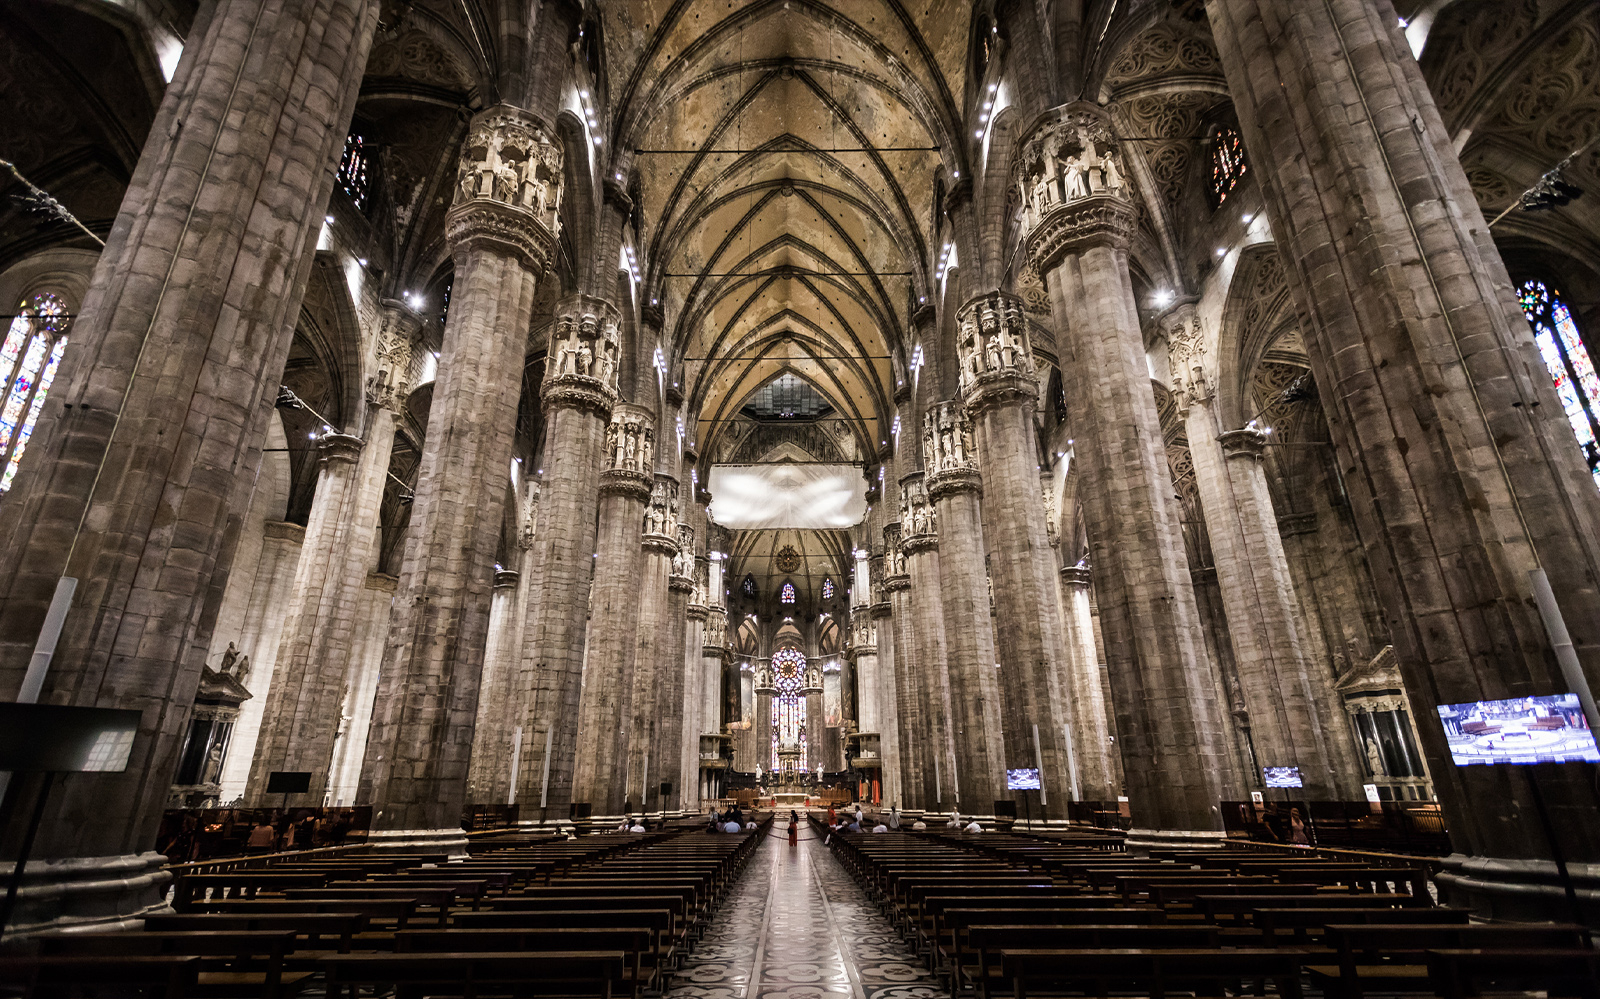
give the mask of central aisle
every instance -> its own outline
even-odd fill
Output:
[[[675,977],[663,999],[944,999],[949,996],[821,843],[807,829],[798,847],[791,848],[778,824],[750,862],[704,938]]]

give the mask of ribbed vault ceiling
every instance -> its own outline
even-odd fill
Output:
[[[918,13],[893,0],[772,0],[719,4],[638,1],[604,6],[609,109],[620,134],[617,155],[637,179],[639,238],[647,284],[669,318],[665,335],[685,377],[684,389],[702,453],[711,454],[720,428],[762,386],[786,370],[805,378],[848,420],[868,455],[888,436],[895,377],[891,356],[903,355],[911,305],[927,288],[935,178],[958,121],[953,95],[962,85],[967,23],[942,4]]]

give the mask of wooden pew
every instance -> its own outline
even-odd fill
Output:
[[[271,930],[291,930],[306,938],[308,944],[315,946],[334,941],[340,952],[350,952],[353,937],[367,929],[370,917],[364,913],[330,913],[297,912],[280,914],[266,913],[193,913],[147,916],[144,920],[144,930],[160,932],[211,930],[250,931]]]
[[[1300,968],[1305,955],[1293,949],[1002,949],[1000,953],[1001,975],[1012,984],[1013,999],[1026,999],[1030,989],[1068,983],[1090,990],[1091,996],[1136,988],[1147,990],[1151,999],[1164,999],[1166,991],[1194,991],[1199,995],[1225,995],[1224,986],[1246,979],[1273,979],[1281,999],[1301,999]]]
[[[1384,906],[1372,908],[1284,908],[1264,907],[1251,910],[1252,923],[1261,934],[1265,944],[1274,945],[1281,939],[1280,931],[1289,930],[1291,943],[1303,943],[1309,930],[1317,931],[1319,938],[1324,927],[1330,923],[1442,924],[1464,925],[1469,922],[1470,910],[1462,908],[1425,908]]]
[[[616,926],[599,928],[560,927],[554,928],[470,928],[405,930],[395,934],[396,953],[466,952],[588,952],[619,951],[624,957],[624,974],[618,983],[630,986],[630,993],[637,998],[643,988],[655,984],[655,969],[646,969],[644,957],[651,949],[652,934],[649,928]]]
[[[447,995],[475,999],[480,990],[502,995],[510,986],[519,994],[544,990],[565,995],[573,994],[613,999],[613,984],[623,976],[624,958],[620,952],[486,952],[470,953],[349,954],[330,957],[322,961],[329,999],[351,990],[351,999],[356,999],[360,986],[393,987],[402,999],[425,995]]]
[[[185,999],[195,993],[201,962],[198,956],[142,955],[138,956],[10,956],[0,957],[0,984],[22,986],[24,997],[29,997],[42,987],[116,986],[123,988],[134,987],[148,995],[162,999]]]
[[[1471,948],[1520,951],[1578,949],[1591,946],[1588,928],[1573,924],[1524,924],[1434,925],[1371,923],[1331,923],[1326,926],[1325,942],[1337,951],[1337,965],[1309,965],[1310,981],[1327,995],[1358,999],[1369,989],[1388,991],[1413,991],[1428,978],[1427,951],[1442,948]]]
[[[981,996],[987,999],[996,980],[1002,984],[1006,979],[997,957],[1002,950],[1161,949],[1192,948],[1215,949],[1218,945],[1216,927],[1209,926],[1151,925],[1111,923],[1068,926],[1028,924],[1000,925],[972,925],[967,932],[970,951],[966,963],[954,965],[953,990],[963,978],[975,984]],[[1115,920],[1117,912],[1101,913],[1103,919]]]
[[[267,930],[245,931],[203,930],[195,931],[60,934],[37,938],[41,957],[75,959],[105,957],[158,956],[193,957],[199,961],[196,988],[209,995],[262,996],[272,999],[282,994],[285,986],[295,991],[311,972],[284,972],[285,955],[297,947],[296,933],[291,930]]]
[[[1600,997],[1600,952],[1588,949],[1549,949],[1512,951],[1471,948],[1445,948],[1430,951],[1426,954],[1431,978],[1437,994],[1447,999],[1464,999],[1480,995],[1484,985],[1525,987],[1530,985],[1556,996],[1577,996],[1589,999]]]

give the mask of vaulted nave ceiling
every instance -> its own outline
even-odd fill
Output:
[[[969,20],[941,8],[915,16],[894,0],[858,0],[833,4],[796,0],[759,0],[747,4],[629,3],[604,5],[609,115],[617,134],[618,174],[632,171],[646,284],[669,318],[663,335],[684,375],[687,407],[700,418],[695,435],[705,450],[750,394],[786,370],[799,375],[826,394],[869,453],[889,436],[896,373],[892,357],[906,358],[913,303],[927,292],[935,259],[935,179],[959,168],[952,160]]]

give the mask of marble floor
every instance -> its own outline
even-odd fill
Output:
[[[705,936],[674,977],[663,999],[949,999],[945,991],[817,838],[807,831],[797,847],[790,848],[781,827],[775,827],[743,872]]]

